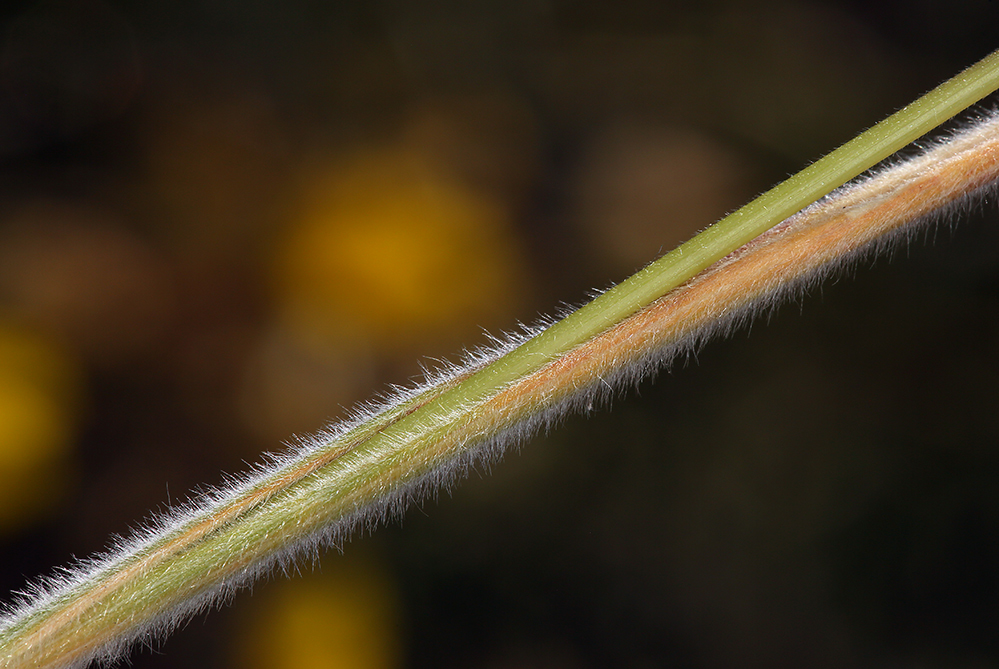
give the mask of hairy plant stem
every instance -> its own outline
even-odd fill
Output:
[[[912,158],[829,195],[832,191],[999,87],[998,51],[744,207],[560,321],[406,394],[345,426],[331,428],[229,488],[193,502],[114,553],[41,585],[1,623],[0,658],[5,666],[62,667],[116,655],[131,641],[163,633],[188,615],[283,560],[292,559],[294,550],[340,540],[355,524],[404,501],[416,487],[439,482],[476,457],[490,457],[490,449],[515,440],[569,407],[591,405],[594,396],[621,378],[634,378],[759,305],[901,230],[914,221],[957,202],[999,178],[999,117],[992,115]]]

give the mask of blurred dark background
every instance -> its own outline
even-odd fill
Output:
[[[295,433],[311,432],[378,390],[418,377],[421,364],[485,342],[483,331],[509,330],[617,280],[995,48],[996,2],[579,2],[280,2],[54,0],[4,3],[0,70],[0,585],[6,593],[76,557],[92,554],[155,510],[248,465]],[[607,667],[994,666],[999,660],[999,231],[992,199],[885,258],[861,268],[691,359],[589,418],[577,417],[396,522],[302,567],[302,576],[268,580],[130,660],[133,667]]]

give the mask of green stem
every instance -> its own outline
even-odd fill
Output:
[[[534,371],[644,307],[786,218],[824,196],[999,88],[999,50],[980,61],[715,224],[544,331],[518,348],[385,430],[384,439],[413,430],[415,423],[431,424],[444,420],[458,408],[479,402],[519,378]],[[375,448],[377,444],[369,441],[366,447]],[[438,435],[445,427],[432,432]]]
[[[519,407],[504,415],[492,416],[487,404],[505,390],[619,324],[761,234],[999,88],[999,50],[666,255],[580,309],[504,355],[464,375],[429,388],[330,438],[314,440],[313,447],[228,493],[221,501],[201,507],[190,519],[178,521],[149,541],[140,543],[35,606],[26,606],[0,630],[0,660],[16,658],[37,666],[57,666],[101,653],[101,648],[135,637],[166,612],[187,606],[222,583],[243,580],[256,566],[306,537],[394,493],[470,447],[534,413],[541,413],[574,391],[569,379],[527,408]]]

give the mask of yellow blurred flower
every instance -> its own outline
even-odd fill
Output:
[[[237,661],[239,667],[247,669],[388,669],[401,665],[400,637],[397,623],[398,609],[397,595],[385,571],[371,560],[361,561],[339,555],[324,560],[324,573],[314,573],[271,584],[261,598],[254,602],[255,615],[238,639]]]
[[[446,178],[418,153],[403,147],[364,152],[338,166],[321,170],[307,189],[301,217],[291,230],[277,262],[278,301],[289,324],[307,339],[326,345],[354,340],[392,351],[411,339],[440,336],[456,328],[478,327],[497,314],[507,312],[518,296],[521,263],[505,209],[501,204]]]
[[[9,531],[37,516],[56,501],[65,482],[67,461],[74,435],[78,393],[78,372],[72,360],[59,348],[39,337],[0,321],[0,483],[0,531]]]

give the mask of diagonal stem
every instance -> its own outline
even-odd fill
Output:
[[[110,557],[44,587],[3,621],[0,630],[0,657],[6,666],[62,667],[114,656],[133,640],[166,631],[189,615],[303,548],[338,541],[357,524],[395,507],[427,486],[443,481],[477,458],[493,457],[500,448],[577,405],[586,406],[614,382],[641,374],[768,301],[927,216],[978,191],[999,178],[999,116],[991,115],[921,154],[826,196],[834,189],[999,87],[999,56],[996,52],[550,327],[508,345],[349,424],[330,429],[233,486],[175,514]]]

